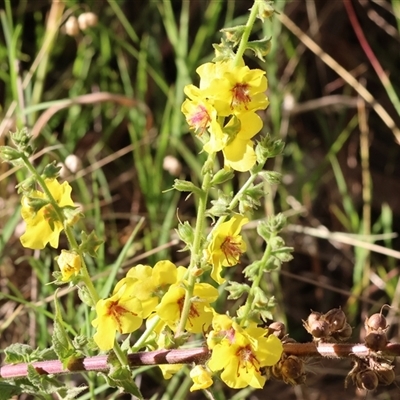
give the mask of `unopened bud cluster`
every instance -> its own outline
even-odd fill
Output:
[[[352,329],[346,319],[344,312],[339,308],[329,310],[326,314],[312,311],[305,322],[303,319],[303,325],[307,331],[309,333],[313,336],[313,340],[316,342],[333,343],[346,341],[351,337]]]

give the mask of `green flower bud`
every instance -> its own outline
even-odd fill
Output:
[[[263,21],[263,23],[266,18],[270,18],[274,13],[276,13],[275,9],[273,7],[273,1],[262,1],[264,2],[259,2],[258,14],[257,17]]]
[[[210,202],[214,205],[206,212],[208,214],[207,215],[219,217],[224,215],[228,215],[230,213],[229,206],[231,202],[232,198],[232,195],[227,195],[220,191],[219,191],[218,195],[218,199]]]
[[[272,233],[277,233],[279,232],[285,227],[286,223],[286,217],[281,213],[278,214],[274,216],[268,216],[265,222],[267,230]]]
[[[241,284],[237,282],[231,281],[230,280],[228,286],[224,289],[230,293],[227,299],[231,299],[235,300],[239,298],[244,294],[250,293],[250,289],[249,285],[245,284]]]
[[[268,38],[264,38],[259,40],[250,41],[247,43],[246,48],[252,50],[257,58],[258,58],[262,61],[265,61],[264,57],[270,52],[271,48],[271,38],[267,39]]]
[[[79,286],[78,291],[78,295],[81,301],[85,304],[90,307],[94,307],[95,305],[91,296],[86,286]]]
[[[271,136],[268,134],[260,140],[262,141],[258,142],[255,150],[257,158],[257,162],[263,165],[268,158],[273,158],[282,153],[284,148],[285,144],[282,140],[278,139],[279,140],[272,140]]]
[[[188,221],[183,222],[185,223],[180,223],[178,226],[177,232],[181,240],[189,247],[192,245],[194,238],[194,230],[192,226],[190,225]]]
[[[1,158],[5,161],[15,161],[20,159],[21,157],[21,155],[19,151],[9,146],[1,146],[0,149],[0,158]]]
[[[95,232],[93,231],[88,235],[85,231],[81,231],[81,243],[79,246],[80,250],[84,253],[89,255],[94,258],[98,256],[97,255],[96,253],[98,249],[103,242],[103,241],[98,239]]]
[[[175,179],[173,187],[177,190],[183,192],[192,192],[197,194],[201,194],[202,192],[202,190],[189,181],[177,179]]]
[[[226,41],[232,43],[234,47],[235,46],[238,45],[245,31],[246,27],[245,25],[239,25],[241,26],[236,26],[228,28],[224,28],[219,31],[222,32],[225,34]]]
[[[291,251],[292,253],[294,249],[291,247],[282,247],[277,250],[273,251],[272,254],[281,262],[287,262],[292,260],[293,258],[292,254],[291,256]]]
[[[273,184],[280,184],[282,180],[282,174],[278,172],[274,171],[262,171],[258,173],[265,181],[272,185]]]
[[[53,179],[58,178],[61,167],[60,166],[56,166],[56,162],[54,160],[53,162],[45,166],[42,176],[45,180],[46,178]]]
[[[220,169],[213,177],[211,183],[211,185],[216,185],[221,184],[227,181],[232,179],[234,177],[234,173],[233,170],[229,169]]]

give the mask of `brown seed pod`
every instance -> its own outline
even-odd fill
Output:
[[[370,391],[375,390],[377,387],[379,383],[377,375],[374,371],[370,370],[367,369],[358,373],[356,377],[356,384],[359,389],[364,389]]]
[[[375,371],[378,378],[379,384],[382,385],[386,386],[391,384],[394,382],[395,378],[395,373],[393,369],[385,369],[387,370],[383,370]]]
[[[282,361],[280,364],[282,379],[286,384],[297,385],[305,383],[306,377],[304,366],[304,361],[296,356],[291,355],[284,359]]]
[[[344,312],[339,308],[335,308],[328,311],[325,315],[324,313],[323,318],[327,321],[330,326],[331,331],[335,332],[343,329],[345,325],[346,321],[346,316]]]
[[[374,351],[377,351],[384,350],[388,342],[388,340],[385,333],[379,333],[379,331],[371,331],[365,338],[365,346]]]
[[[349,340],[352,334],[352,330],[351,325],[346,322],[343,328],[339,331],[334,333],[334,337],[337,341],[342,342]]]
[[[323,314],[312,310],[307,319],[307,323],[310,325],[314,323],[316,321],[320,320]]]
[[[307,331],[312,335],[314,339],[321,339],[326,338],[330,336],[330,332],[329,325],[326,321],[322,320],[318,320],[309,325]]]
[[[386,319],[381,313],[376,313],[371,316],[365,320],[365,328],[367,332],[367,334],[372,331],[379,331],[377,330],[385,331],[389,328],[388,327]]]

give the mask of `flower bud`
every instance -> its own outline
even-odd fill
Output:
[[[229,169],[222,169],[218,171],[217,171],[215,175],[213,177],[211,183],[211,185],[216,185],[221,184],[229,180],[231,180],[234,176],[234,174],[233,170]]]
[[[191,246],[193,242],[194,238],[194,232],[193,228],[189,223],[188,221],[183,222],[185,223],[180,223],[178,226],[177,232],[181,240],[189,246]]]
[[[198,194],[202,193],[202,190],[189,181],[177,179],[175,179],[173,187],[177,190],[183,192],[189,192],[198,193]]]
[[[1,146],[0,149],[0,158],[1,158],[5,161],[14,161],[20,159],[21,157],[20,153],[15,149],[9,146]]]
[[[77,276],[81,268],[81,257],[73,251],[61,250],[60,256],[56,257],[56,260],[61,272],[62,276],[62,281],[66,282],[70,281],[73,276]]]

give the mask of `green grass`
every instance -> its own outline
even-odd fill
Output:
[[[115,281],[131,266],[141,262],[151,265],[164,258],[187,265],[187,255],[175,241],[178,219],[194,221],[196,202],[170,189],[176,177],[164,170],[163,163],[167,154],[176,157],[182,164],[180,178],[199,183],[204,155],[199,142],[190,135],[180,108],[185,97],[182,87],[191,82],[198,83],[196,68],[213,57],[212,43],[220,42],[219,28],[245,23],[249,6],[242,1],[173,2],[158,0],[140,2],[118,1],[87,1],[84,6],[76,1],[67,1],[62,5],[20,1],[18,6],[7,0],[0,16],[3,40],[0,44],[1,119],[0,144],[7,144],[7,132],[27,126],[35,131],[35,124],[46,111],[61,106],[40,128],[34,143],[40,155],[34,160],[38,170],[53,160],[62,163],[68,155],[75,154],[83,164],[79,170],[66,176],[73,188],[74,201],[81,203],[86,217],[79,228],[94,229],[105,241],[96,258],[88,267],[101,294],[108,295]],[[266,277],[264,284],[277,300],[277,315],[302,339],[301,322],[310,308],[321,311],[340,306],[349,314],[352,326],[360,326],[366,315],[377,312],[384,303],[394,306],[389,312],[391,329],[398,332],[398,252],[389,256],[370,249],[370,244],[379,244],[388,249],[399,250],[399,239],[391,233],[400,229],[399,192],[387,190],[387,185],[395,184],[400,172],[400,148],[384,117],[367,108],[355,108],[356,88],[341,81],[332,93],[326,89],[340,77],[323,63],[321,54],[314,55],[307,48],[307,42],[292,33],[276,17],[272,22],[256,23],[255,37],[272,36],[273,46],[264,64],[249,54],[249,63],[267,71],[271,106],[263,116],[266,131],[287,141],[285,154],[267,166],[284,175],[283,185],[268,188],[268,196],[254,219],[282,211],[289,216],[289,224],[348,234],[364,243],[364,248],[286,230],[285,239],[295,247],[294,260],[282,269],[313,279],[315,283],[311,288],[275,272]],[[23,169],[9,175],[7,164],[0,164],[0,270],[1,274],[0,313],[1,349],[16,341],[44,348],[50,346],[54,288],[51,284],[56,251],[33,252],[23,249],[19,241],[20,201],[13,187],[27,177]],[[399,92],[400,81],[395,73],[398,62],[398,37],[387,36],[373,21],[367,20],[367,38],[389,77],[390,98],[371,68],[356,39],[348,43],[351,27],[348,23],[334,36],[329,29],[345,12],[337,1],[326,20],[317,12],[321,27],[319,45],[342,65],[345,61],[339,53],[351,54],[349,65],[343,65],[348,72],[361,64],[367,71],[358,76],[377,102],[384,105],[391,118],[398,123],[399,117],[394,94]],[[189,396],[190,379],[184,372],[163,383],[159,370],[143,371],[144,383],[155,388],[148,398],[171,399],[200,398],[200,394]],[[91,312],[79,302],[75,291],[61,290],[66,328],[72,333],[83,332],[92,336]],[[99,24],[73,38],[62,32],[67,16],[87,9],[99,14]],[[315,4],[278,1],[275,8],[288,15],[300,26],[310,26],[305,14]],[[79,399],[122,398],[105,385],[102,377],[84,376],[91,390]],[[354,102],[339,101],[336,108],[311,105],[307,112],[299,107],[314,99],[327,100],[332,94],[341,94]],[[255,238],[254,229],[248,229],[249,262],[262,257],[262,243]],[[231,394],[217,382],[216,399],[251,398],[247,391]],[[368,29],[388,41],[385,54]],[[225,194],[238,188],[245,179],[239,177],[234,184],[225,185]],[[332,287],[317,294],[316,289],[321,278]],[[369,7],[393,21],[381,8],[371,3]],[[335,287],[340,284],[349,297],[336,294]],[[281,105],[292,99],[294,108],[286,110]],[[99,98],[101,92],[124,97],[106,96],[106,102]],[[328,40],[335,41],[338,52],[328,47]],[[86,103],[81,97],[91,93],[93,97]],[[393,0],[392,5],[398,17],[398,3]],[[370,298],[375,304],[365,303],[361,298]],[[253,396],[264,396],[257,390]],[[293,305],[292,299],[303,300]],[[358,12],[365,18],[365,9]],[[269,392],[271,399],[279,396]]]

